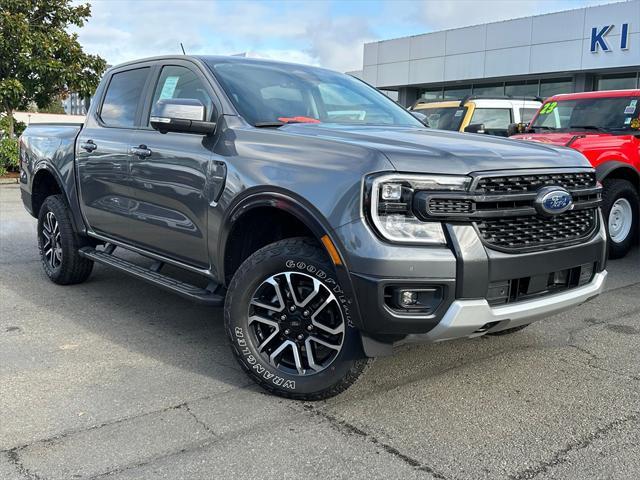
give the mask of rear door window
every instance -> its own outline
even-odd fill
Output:
[[[107,126],[112,127],[129,128],[134,127],[136,120],[136,116],[141,99],[144,94],[144,88],[150,69],[149,67],[137,69],[116,73],[112,76],[106,92],[100,112],[100,118]]]

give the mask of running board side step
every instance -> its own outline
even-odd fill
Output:
[[[191,284],[180,281],[159,272],[163,265],[161,262],[154,263],[149,269],[135,264],[113,255],[109,244],[105,250],[97,250],[91,247],[84,247],[79,250],[79,254],[83,257],[106,266],[114,268],[120,271],[169,291],[176,293],[191,300],[211,306],[222,306],[224,303],[224,294],[216,293],[219,289],[216,284],[209,285],[207,288],[201,288]]]

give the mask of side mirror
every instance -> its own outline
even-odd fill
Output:
[[[429,123],[426,115],[417,111],[410,111],[411,115],[413,116],[423,124],[427,127],[430,127]]]
[[[475,133],[482,134],[486,133],[485,130],[485,125],[481,123],[482,124],[471,124],[466,127],[465,127],[464,131],[468,133]]]
[[[510,136],[522,133],[524,133],[526,130],[527,125],[523,123],[512,123],[508,125],[507,132],[507,136],[511,137]]]
[[[216,123],[205,121],[206,109],[200,100],[194,99],[160,99],[154,106],[150,118],[150,123],[153,128],[161,133],[176,132],[194,133],[206,135],[215,132]]]

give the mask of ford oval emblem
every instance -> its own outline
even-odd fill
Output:
[[[558,215],[574,207],[573,199],[570,193],[564,189],[557,187],[546,187],[539,190],[535,202],[536,208],[540,213],[548,215]]]

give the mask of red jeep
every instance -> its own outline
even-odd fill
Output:
[[[610,257],[615,258],[622,257],[628,252],[638,235],[639,229],[640,194],[640,90],[618,90],[556,95],[546,100],[523,134],[515,135],[512,138],[572,147],[584,154],[596,169],[598,179],[603,185],[603,212],[609,235]]]

